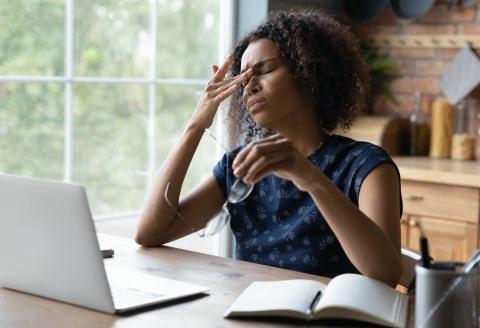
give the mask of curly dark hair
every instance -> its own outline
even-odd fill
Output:
[[[241,58],[250,43],[263,38],[267,38],[277,45],[283,57],[285,63],[290,70],[303,93],[315,106],[320,127],[329,133],[338,126],[346,130],[350,127],[354,119],[363,112],[367,104],[370,92],[368,68],[359,47],[358,41],[348,28],[321,11],[317,10],[296,9],[287,11],[281,11],[270,14],[265,22],[238,42],[233,51],[234,62],[230,73],[234,76],[239,75],[241,68]],[[231,119],[236,123],[236,128],[240,129],[239,124],[246,123],[250,131],[247,135],[247,140],[255,130],[261,130],[251,119],[242,102],[242,90],[240,89],[234,94],[230,107]]]

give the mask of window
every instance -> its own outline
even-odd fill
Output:
[[[112,219],[138,216],[150,179],[183,129],[210,74],[210,64],[218,62],[220,52],[220,0],[18,0],[14,1],[0,0],[0,125],[0,171],[13,174],[32,176],[79,183],[86,187],[92,212],[99,223],[107,219],[112,226]],[[207,142],[201,145],[185,182],[184,191],[188,190],[210,171],[217,159],[208,155],[216,145]],[[129,225],[137,224],[134,218]]]

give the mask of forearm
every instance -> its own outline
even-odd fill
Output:
[[[401,271],[400,245],[395,245],[380,227],[368,217],[354,204],[316,167],[309,176],[309,182],[305,191],[309,192],[317,207],[335,234],[346,254],[350,260],[361,273],[394,286],[398,281]]]
[[[183,182],[193,157],[204,132],[204,129],[190,122],[184,130],[180,138],[161,167],[156,174],[154,181],[151,185],[144,205],[137,230],[136,241],[140,244],[146,246],[154,246],[162,244],[169,238],[168,233],[170,227],[175,217],[175,213],[171,210],[164,197],[167,184],[169,184],[168,196],[171,203],[177,206]]]

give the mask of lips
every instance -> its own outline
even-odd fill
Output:
[[[247,101],[247,107],[250,112],[254,111],[255,109],[260,107],[262,104],[266,103],[266,100],[262,98],[252,98]]]

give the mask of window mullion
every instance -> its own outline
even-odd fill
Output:
[[[151,53],[149,75],[150,81],[148,91],[148,118],[147,122],[148,148],[148,156],[147,163],[148,177],[149,181],[152,179],[155,173],[156,163],[156,131],[155,127],[156,111],[156,73],[157,37],[157,1],[150,1],[150,20],[149,24],[150,34],[150,41]]]
[[[65,47],[64,70],[65,80],[64,85],[65,89],[64,98],[64,182],[71,182],[73,179],[74,161],[73,118],[73,106],[72,101],[73,89],[72,83],[74,56],[74,10],[75,0],[65,0]]]

